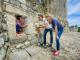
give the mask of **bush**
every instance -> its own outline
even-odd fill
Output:
[[[78,32],[80,32],[80,27],[78,27]]]

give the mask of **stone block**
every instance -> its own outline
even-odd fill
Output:
[[[27,41],[23,44],[27,47],[30,46],[30,44],[31,46],[30,41]]]
[[[3,47],[4,43],[4,39],[0,37],[0,48]]]
[[[24,34],[21,34],[10,40],[11,43],[21,43],[27,40],[27,38],[26,34],[22,33]]]
[[[8,36],[7,32],[3,32],[0,34],[0,38],[1,37],[5,40],[3,41],[8,41]]]
[[[15,47],[17,48],[21,48],[25,45],[21,43],[22,44],[19,44]]]
[[[20,43],[17,45],[16,46],[17,49],[21,49],[19,48],[23,49],[32,45],[31,44],[29,41],[27,41],[23,43]]]
[[[33,23],[29,23],[26,31],[26,34],[31,34],[31,35],[35,32],[34,25]]]
[[[0,13],[2,11],[1,8],[1,0],[0,3]]]
[[[0,21],[0,32],[2,32],[2,25]]]
[[[3,23],[2,24],[2,29],[5,31],[7,31],[7,24]]]
[[[0,23],[2,20],[2,13],[0,11]]]
[[[1,48],[0,51],[0,60],[4,60],[5,54],[6,54],[6,50],[3,48]]]
[[[50,56],[45,55],[39,52],[40,53],[38,53],[31,58],[31,60],[52,60]]]
[[[21,2],[25,4],[26,4],[26,0],[18,0]]]
[[[8,11],[8,12],[16,13],[16,14],[19,14],[24,16],[26,16],[26,12],[24,12],[21,8],[18,7],[18,8],[16,8],[16,5],[13,6],[13,5],[11,5],[6,3],[6,11]],[[14,7],[15,6],[15,7]]]
[[[31,33],[30,35],[27,35],[29,41],[33,40],[32,39]]]
[[[16,37],[16,26],[15,21],[16,23],[15,19],[16,20],[14,16],[9,14],[6,14],[7,22],[7,26],[9,38],[12,39]]]
[[[24,49],[26,49],[27,52],[28,50],[28,53],[32,56],[33,56],[40,52],[41,48],[40,48],[36,46],[32,46]]]
[[[10,39],[8,39],[9,37],[7,33],[8,32],[3,32],[3,37],[5,42],[6,42]]]
[[[22,50],[17,50],[14,52],[9,54],[9,58],[6,60],[30,60],[30,56],[29,55],[26,51],[21,49]]]
[[[33,45],[38,43],[37,38],[32,38],[31,43]]]

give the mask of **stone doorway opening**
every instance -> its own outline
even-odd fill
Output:
[[[25,33],[25,29],[24,27],[23,33],[19,34],[16,33],[16,19],[15,15],[17,14],[12,14],[6,13],[5,16],[6,14],[7,25],[8,29],[8,33],[10,42],[15,43],[17,43],[25,41],[27,38]]]
[[[26,21],[26,17],[21,15],[15,15],[16,21],[16,36],[20,36],[26,33],[25,32],[27,26]]]

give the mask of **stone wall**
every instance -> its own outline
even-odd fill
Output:
[[[36,20],[37,16],[37,12],[35,11],[31,8],[31,5],[27,6],[29,5],[26,5],[26,0],[0,0],[0,54],[1,52],[0,56],[0,60],[4,60],[8,57],[7,54],[8,56],[7,52],[8,54],[11,50],[9,49],[13,49],[13,50],[17,48],[26,47],[30,46],[36,42],[36,38],[34,32],[35,34],[35,30],[34,23],[37,19]],[[17,37],[16,34],[16,22],[15,15],[17,14],[27,17],[26,20],[26,24],[28,24],[28,26],[29,27],[25,28],[24,34],[22,34],[22,36]]]
[[[60,17],[62,19],[60,21],[65,28],[65,30],[64,28],[65,32],[68,32],[69,30],[67,18],[67,5],[66,7],[67,0],[52,0],[48,1],[50,0],[46,0],[47,2],[46,6],[47,4],[47,7],[46,7],[49,15],[53,16],[53,17],[58,19],[59,20],[58,18]]]
[[[4,15],[3,8],[2,4],[3,4],[2,0],[0,0],[0,60],[3,60],[5,57],[7,47],[6,43],[8,42],[8,37],[7,28],[7,24],[4,18],[5,18]]]
[[[66,8],[67,10],[66,4],[66,0],[49,0],[51,1],[47,0],[47,11],[52,14],[56,17],[60,16],[66,18],[67,14],[66,16],[67,13]]]
[[[22,35],[21,37],[16,37],[16,27],[15,26],[16,26],[16,19],[15,19],[15,15],[18,14],[27,17],[27,19],[29,19],[30,20],[30,23],[28,23],[28,26],[29,24],[34,24],[35,21],[38,20],[36,18],[37,17],[37,12],[33,10],[31,7],[31,5],[28,6],[26,6],[26,0],[18,0],[17,2],[16,0],[10,0],[8,1],[8,0],[6,0],[4,1],[4,13],[6,14],[4,16],[5,16],[5,19],[7,23],[7,28],[8,28],[8,35],[9,35],[10,42],[16,42],[16,40],[19,40],[20,43],[20,39],[22,41],[26,40],[27,38],[26,38],[26,35],[27,33],[25,35]],[[27,30],[28,31],[28,29],[26,28],[25,32]],[[25,39],[22,38],[25,38]],[[18,5],[17,5],[18,4]],[[33,28],[32,29],[33,29]],[[30,32],[30,31],[29,31]],[[18,41],[17,41],[18,42]]]
[[[0,54],[1,52],[0,56],[0,60],[14,60],[15,57],[15,60],[19,58],[15,56],[15,55],[17,51],[17,55],[19,56],[20,59],[20,56],[22,60],[24,60],[22,59],[28,60],[26,59],[28,55],[28,57],[29,57],[27,52],[25,51],[23,51],[24,49],[34,44],[35,43],[37,43],[37,39],[38,40],[35,35],[36,31],[35,33],[35,25],[34,25],[37,20],[37,14],[38,12],[34,10],[31,2],[29,2],[33,0],[28,1],[30,0],[0,0]],[[24,33],[17,37],[16,34],[16,22],[15,15],[17,14],[27,17],[25,21],[25,22],[28,26],[29,27],[25,28]],[[51,12],[48,11],[50,14],[52,11]],[[53,5],[51,6],[50,4],[51,8]],[[21,50],[22,48],[23,50]],[[21,52],[18,52],[19,51]],[[26,54],[23,54],[24,53]],[[23,56],[23,59],[22,58]]]

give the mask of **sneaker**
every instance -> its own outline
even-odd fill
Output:
[[[39,48],[40,47],[40,43],[38,43]]]
[[[52,47],[52,44],[49,44],[49,47]]]
[[[43,47],[43,44],[40,44],[41,47]]]
[[[46,45],[44,45],[44,48],[46,48]]]
[[[54,52],[53,53],[54,56],[59,56],[60,51],[59,53],[59,51],[56,51]]]

